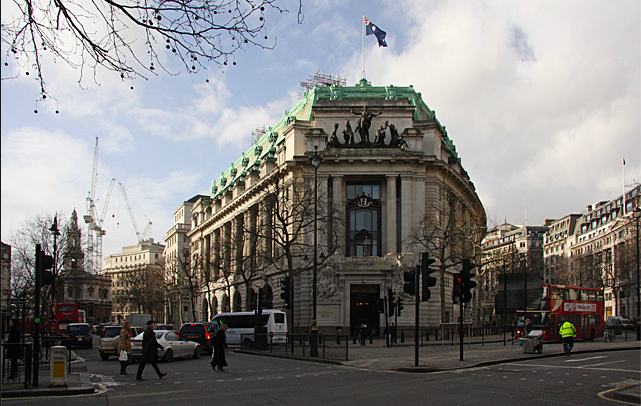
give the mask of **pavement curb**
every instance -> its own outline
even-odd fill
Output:
[[[94,385],[88,386],[83,386],[77,387],[68,387],[64,388],[60,387],[42,388],[31,388],[19,390],[14,390],[2,391],[2,398],[29,397],[39,397],[60,396],[64,396],[88,394],[92,394],[96,391]]]
[[[260,352],[245,350],[233,350],[234,353],[253,355],[269,357],[287,359],[326,364],[335,365],[345,365],[340,361],[321,358],[303,357],[294,355],[280,354],[276,354],[264,352]]]

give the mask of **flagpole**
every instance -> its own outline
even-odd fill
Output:
[[[623,186],[622,184],[623,189],[622,200],[622,204],[623,208],[622,213],[624,216],[626,213],[626,200],[625,177],[625,158],[623,154],[622,166],[623,170]]]
[[[364,58],[364,52],[365,32],[365,17],[363,14],[362,27],[362,79],[365,79]]]

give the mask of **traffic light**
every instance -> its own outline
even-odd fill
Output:
[[[461,298],[463,294],[463,279],[460,273],[458,273],[453,275],[453,298]]]
[[[430,265],[434,263],[436,259],[430,259],[428,253],[424,252],[421,255],[421,262],[422,284],[422,301],[428,301],[431,295],[429,288],[435,286],[436,282],[436,278],[429,275],[437,270],[430,268]]]
[[[40,286],[52,285],[54,277],[52,269],[53,269],[54,263],[53,257],[51,255],[47,255],[42,249],[38,249],[37,256],[36,277],[39,278]]]
[[[286,309],[290,309],[292,308],[291,297],[291,278],[290,276],[286,276],[282,281],[282,291],[280,295],[281,299],[283,299],[284,303],[284,308]]]
[[[462,301],[467,303],[471,301],[472,297],[471,290],[477,286],[477,282],[472,279],[477,275],[473,275],[471,272],[476,266],[469,258],[463,259],[463,267],[461,275],[463,287],[462,292]]]
[[[388,289],[387,299],[388,301],[388,312],[389,316],[394,316],[395,314],[395,309],[396,305],[395,301],[396,297],[394,294],[392,289]]]
[[[416,275],[417,269],[412,269],[404,272],[404,280],[405,282],[403,288],[404,292],[409,294],[414,296],[417,292],[416,291]],[[417,268],[419,268],[418,265]]]
[[[404,309],[403,300],[401,296],[396,296],[397,315],[400,316],[403,309]]]

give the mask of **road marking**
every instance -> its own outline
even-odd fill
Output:
[[[596,356],[592,357],[579,359],[572,359],[564,361],[565,362],[581,362],[589,360],[603,358],[608,358],[605,356]]]

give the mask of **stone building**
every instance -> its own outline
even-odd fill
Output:
[[[151,314],[152,318],[156,320],[164,320],[165,287],[163,277],[163,253],[165,246],[150,239],[140,242],[136,245],[123,247],[122,253],[108,255],[103,261],[102,275],[110,279],[111,283],[111,295],[113,304],[112,321],[120,321],[130,314],[135,313]]]
[[[197,321],[195,305],[200,293],[199,280],[193,273],[191,266],[190,244],[187,234],[191,230],[192,208],[197,201],[208,196],[197,195],[182,203],[174,212],[174,226],[167,232],[164,240],[165,246],[163,254],[164,262],[164,278],[167,289],[165,307],[165,322],[175,324],[178,328],[184,321]]]
[[[378,311],[377,303],[390,290],[404,297],[405,310],[397,320],[399,326],[414,325],[413,296],[403,294],[403,272],[418,264],[418,254],[425,251],[438,260],[438,281],[428,302],[421,302],[421,326],[435,326],[454,321],[458,311],[452,300],[452,274],[460,271],[462,257],[473,257],[485,229],[485,210],[446,130],[413,87],[373,86],[364,79],[354,86],[315,87],[307,94],[213,182],[211,195],[194,202],[189,234],[193,268],[197,269],[203,280],[200,306],[202,319],[210,319],[216,312],[254,309],[260,295],[262,306],[283,309],[282,284],[290,276],[293,284],[294,310],[288,313],[294,332],[308,332],[315,312],[319,330],[324,333],[349,332],[365,322],[375,335],[382,330],[388,320]],[[314,250],[314,222],[318,231]],[[321,160],[309,160],[317,154]]]
[[[633,319],[637,317],[638,284],[637,286],[638,248],[639,243],[637,229],[641,216],[640,202],[641,184],[626,192],[625,203],[622,195],[612,200],[599,202],[588,206],[585,213],[578,219],[574,232],[569,238],[569,247],[570,255],[569,266],[563,282],[567,285],[603,288],[605,297],[605,316],[618,315]]]

